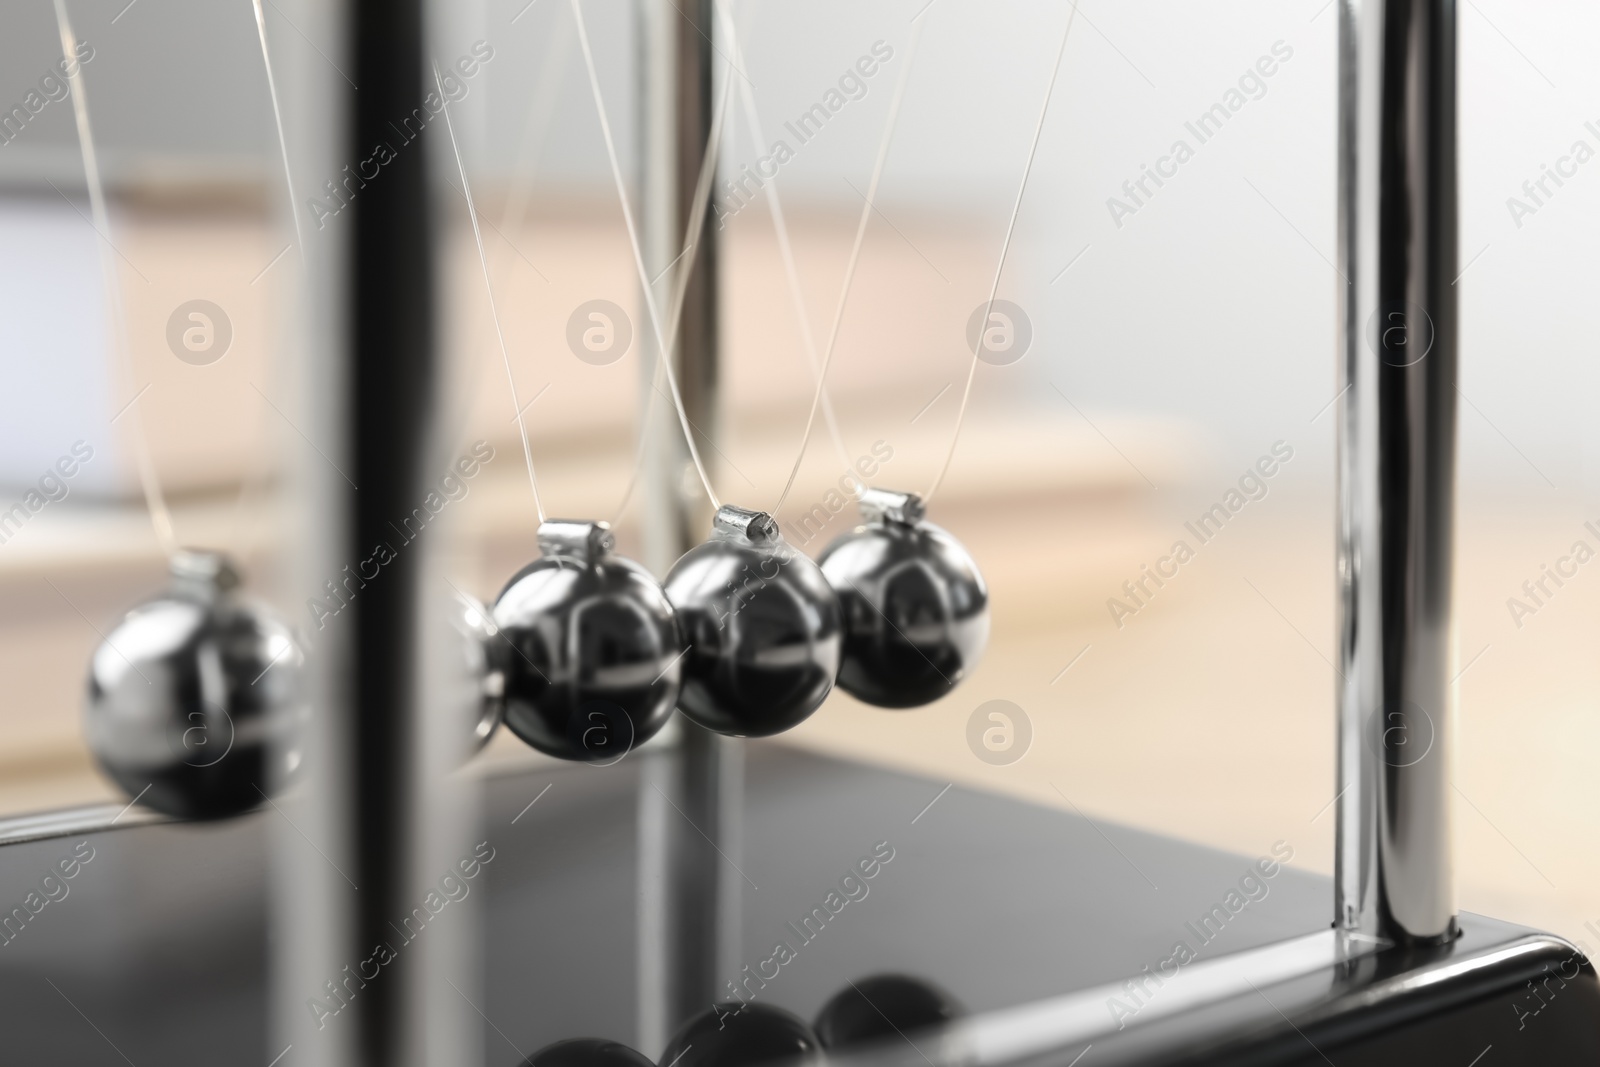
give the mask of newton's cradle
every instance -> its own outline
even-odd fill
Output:
[[[1454,909],[1448,828],[1449,677],[1457,352],[1456,5],[1450,0],[1340,0],[1340,370],[1347,392],[1339,430],[1340,661],[1337,874],[1332,881],[1286,868],[1287,855],[1241,857],[1127,829],[1117,832],[1128,866],[1107,866],[1101,831],[1082,817],[795,750],[773,739],[811,715],[836,685],[877,709],[924,706],[958,687],[987,644],[990,617],[980,562],[927,517],[938,495],[873,486],[859,492],[860,525],[810,558],[788,544],[769,513],[718,500],[690,427],[715,421],[719,270],[711,181],[731,89],[719,52],[738,54],[731,20],[713,0],[643,0],[640,82],[644,110],[642,191],[635,205],[620,171],[579,0],[572,6],[639,272],[666,431],[641,443],[650,547],[666,579],[619,554],[606,521],[548,517],[524,430],[539,552],[489,605],[437,591],[425,551],[398,552],[313,648],[243,593],[238,569],[221,553],[175,547],[153,478],[145,489],[171,559],[171,584],[127,614],[89,663],[85,730],[94,755],[136,806],[55,813],[1,823],[0,901],[18,901],[0,959],[0,1049],[6,1062],[96,1064],[535,1064],[541,1067],[748,1067],[762,1063],[944,1065],[1478,1063],[1594,1062],[1600,1055],[1600,991],[1591,964],[1563,939]],[[302,573],[329,574],[369,552],[438,466],[436,216],[458,182],[483,256],[482,231],[449,106],[428,133],[345,208],[337,237],[302,246],[297,349],[315,396],[313,437],[334,445],[343,473],[308,472]],[[444,81],[428,62],[422,0],[286,5],[338,41],[359,94],[314,62],[273,87],[289,190],[380,141],[383,124]],[[560,765],[473,777],[461,770],[501,726]],[[1435,333],[1425,359],[1366,336],[1365,322],[1425,308]],[[105,221],[82,70],[71,78],[97,222]],[[1428,719],[1431,753],[1419,759],[1392,742]],[[816,376],[807,442],[824,396],[831,342]],[[30,924],[72,897],[71,922]],[[71,974],[70,1000],[38,976]]]

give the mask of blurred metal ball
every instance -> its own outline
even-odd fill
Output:
[[[828,1000],[819,1012],[814,1027],[822,1046],[831,1053],[897,1040],[906,1041],[910,1036],[935,1027],[944,1027],[965,1015],[965,1009],[950,994],[928,981],[904,975],[884,974],[854,980]],[[949,1056],[939,1056],[933,1061],[948,1064],[955,1061]]]
[[[264,609],[237,595],[238,573],[220,553],[183,550],[172,559],[172,583],[165,593],[133,609],[96,649],[90,664],[86,713],[87,742],[99,763],[127,794],[149,808],[174,816],[205,819],[231,816],[255,807],[298,767],[301,756],[294,739],[304,710],[302,699],[303,654],[290,631]]]
[[[679,695],[683,645],[674,611],[656,580],[640,565],[611,553],[615,540],[605,523],[551,521],[540,524],[539,541],[544,555],[514,576],[498,597],[492,614],[504,647],[498,657],[504,676],[504,716],[507,727],[536,750],[566,760],[610,764],[657,733],[667,723]]]
[[[726,506],[716,513],[711,539],[684,555],[667,574],[665,591],[678,613],[688,650],[680,709],[699,725],[725,735],[763,738],[791,728],[810,716],[830,693],[839,667],[842,635],[840,605],[817,565],[784,543],[775,521],[767,514]]]
[[[682,1025],[670,1040],[661,1055],[660,1064],[678,1067],[754,1067],[769,1063],[775,1067],[817,1067],[825,1062],[818,1038],[806,1022],[784,1009],[757,1001],[718,1003]]]
[[[467,754],[479,752],[490,740],[503,719],[505,682],[504,642],[488,608],[475,598],[458,591],[450,622],[462,640],[462,657],[458,664],[468,691],[465,695],[469,733]]]
[[[535,1052],[524,1061],[523,1067],[655,1067],[646,1057],[625,1045],[604,1039],[581,1038],[558,1041]]]
[[[880,707],[905,708],[927,704],[949,694],[970,672],[986,645],[990,627],[988,589],[975,563],[961,543],[941,528],[923,521],[923,504],[917,495],[868,488],[859,502],[866,523],[836,539],[822,554],[818,564],[842,604],[846,634],[838,685],[860,700]]]

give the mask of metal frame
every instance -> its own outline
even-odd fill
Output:
[[[452,724],[434,658],[446,642],[431,632],[447,615],[438,602],[434,544],[424,539],[400,544],[377,580],[365,581],[319,638],[312,684],[313,716],[302,782],[277,803],[285,818],[273,821],[274,1031],[299,1064],[380,1067],[438,1062],[445,1047],[467,1060],[476,1054],[463,1014],[472,1012],[439,978],[454,978],[469,998],[475,991],[459,949],[472,928],[409,940],[399,927],[437,876],[439,855],[459,856],[468,830],[441,774],[454,751],[438,737]],[[428,62],[432,16],[428,0],[298,0],[287,13],[295,26],[308,26],[340,62],[305,55],[287,89],[289,156],[303,193],[325,196],[324,178],[344,183],[348,201],[325,227],[303,227],[299,413],[308,439],[319,443],[298,471],[304,491],[295,577],[301,589],[343,582],[378,544],[400,541],[391,523],[423,502],[429,473],[444,468],[436,429],[444,376],[439,350],[436,257],[441,128],[405,141],[393,123],[420,108],[433,85]],[[354,169],[380,142],[399,145],[377,180],[361,181]],[[362,981],[360,967],[384,943],[400,949],[379,980]],[[326,1025],[306,1007],[311,995],[344,999],[336,1025]]]
[[[1379,944],[1440,953],[1457,934],[1449,836],[1450,669],[1457,374],[1456,237],[1456,5],[1454,0],[1339,0],[1339,347],[1344,406],[1339,426],[1339,562],[1338,811],[1335,931],[1195,967],[1193,1008],[1234,998],[1242,968],[1281,963],[1283,981],[1333,968],[1358,981]],[[428,156],[417,143],[354,203],[348,229],[308,256],[307,397],[316,439],[335,442],[339,473],[308,466],[315,530],[306,558],[319,571],[361,556],[389,516],[409,510],[423,482],[438,374]],[[354,896],[285,832],[275,865],[280,919],[287,918],[278,965],[279,1029],[293,1040],[304,1031],[302,983],[386,936],[432,829],[421,814],[423,560],[402,555],[361,599],[343,637],[328,642],[317,694],[323,726],[306,812],[354,856]],[[738,884],[723,856],[737,838],[739,763],[736,748],[681,723],[678,745],[650,754],[642,798],[641,1045],[652,1055],[678,1022],[716,997],[716,975],[737,946]],[[660,269],[676,260],[711,122],[712,0],[650,0],[644,5],[646,261]],[[291,6],[344,40],[360,94],[303,89],[296,105],[306,117],[319,110],[324,131],[298,147],[310,167],[363,156],[392,115],[407,113],[424,92],[425,0],[346,0],[312,16],[310,3]],[[377,983],[353,1000],[348,1043],[297,1052],[297,1062],[396,1064],[422,1060],[425,1034],[460,1005],[422,997],[412,980]],[[718,256],[709,217],[689,279],[681,342],[672,353],[692,422],[708,430],[716,425]],[[708,506],[685,489],[688,457],[670,419],[656,420],[655,463],[647,484],[647,559],[661,571],[703,533]],[[974,1019],[967,1030],[998,1043],[987,1060],[1011,1059],[1080,1039],[1105,1040],[1102,989]],[[1554,959],[1572,947],[1545,934],[1515,938],[1493,923],[1466,952],[1422,959],[1435,982],[1463,984],[1502,957]],[[106,806],[0,822],[0,844],[167,820]],[[1375,1003],[1372,985],[1344,994],[1343,1011]],[[1389,973],[1386,997],[1402,996],[1416,985]],[[352,108],[328,125],[326,100],[349,100]],[[1026,1048],[1006,1046],[1024,1022],[1031,1035]],[[681,280],[666,269],[666,293]]]
[[[1456,7],[1454,0],[1339,0],[1339,269],[1345,280],[1339,299],[1340,361],[1345,401],[1339,426],[1339,532],[1338,829],[1336,851],[1336,923],[1349,935],[1407,942],[1448,940],[1456,929],[1450,830],[1452,603],[1457,388]]]
[[[703,457],[709,440],[719,435],[720,257],[713,212],[707,209],[691,255],[684,254],[683,241],[695,214],[698,180],[713,128],[716,84],[714,0],[647,0],[639,6],[642,56],[640,84],[642,237],[644,260],[655,277],[656,307],[669,309],[681,287],[685,294],[679,330],[669,352],[661,352],[651,331],[642,331],[641,396],[641,431],[650,437],[644,493],[643,547],[646,564],[659,576],[709,533],[712,509],[702,492],[669,399],[655,393],[657,360],[670,358]],[[743,761],[740,744],[703,729],[678,714],[666,744],[646,757],[640,800],[640,940],[638,1044],[653,1059],[680,1025],[719,999],[719,976],[736,975],[742,887],[737,871]]]

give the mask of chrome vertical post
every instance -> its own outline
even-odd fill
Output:
[[[741,744],[704,730],[678,715],[671,729],[671,742],[644,758],[640,786],[640,941],[638,1046],[647,1056],[657,1057],[673,1030],[714,1003],[724,982],[736,973],[741,892],[737,863],[742,785]],[[714,116],[716,23],[713,0],[646,0],[641,5],[642,238],[645,262],[656,280],[653,295],[666,320],[681,286],[687,286],[681,324],[671,358],[701,455],[708,463],[716,454],[708,442],[719,434],[719,253],[714,212],[707,209],[692,255],[682,255]],[[642,411],[655,411],[640,431],[651,435],[644,490],[644,558],[658,576],[709,533],[712,508],[699,483],[663,382],[656,383],[658,351],[652,330],[641,328]]]
[[[1339,426],[1339,535],[1338,825],[1336,852],[1336,923],[1347,934],[1407,943],[1442,942],[1455,934],[1450,798],[1453,533],[1457,406],[1457,9],[1454,0],[1339,0],[1339,345],[1343,404]]]
[[[283,0],[283,13],[267,4],[267,24],[284,59],[285,129],[297,195],[301,311],[293,344],[298,402],[293,406],[298,480],[297,604],[319,599],[327,610],[305,626],[312,644],[312,712],[299,779],[274,803],[273,944],[274,1053],[297,1065],[388,1067],[440,1062],[440,1049],[470,1059],[478,1024],[460,995],[436,988],[439,976],[462,973],[452,946],[475,933],[459,914],[432,919],[426,896],[439,877],[439,857],[462,855],[467,843],[460,804],[439,786],[441,721],[459,722],[438,705],[441,612],[430,605],[437,531],[407,536],[392,524],[413,514],[443,466],[435,417],[441,377],[431,164],[446,137],[442,115],[410,135],[390,123],[423,112],[429,91],[426,0]],[[305,27],[338,62],[278,29]],[[375,178],[365,167],[379,144],[393,154]]]

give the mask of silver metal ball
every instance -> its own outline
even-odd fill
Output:
[[[927,704],[948,694],[968,675],[986,646],[990,627],[988,591],[975,563],[962,544],[944,530],[923,520],[923,504],[916,495],[868,488],[860,498],[864,524],[836,539],[822,554],[818,564],[843,606],[846,635],[838,685],[860,700],[880,707],[907,708]]]
[[[774,520],[767,514],[726,506],[716,513],[711,539],[684,555],[667,574],[666,594],[676,608],[688,647],[680,709],[697,724],[725,735],[763,738],[791,728],[810,716],[830,693],[840,664],[842,631],[839,601],[815,564],[785,543]]]
[[[172,559],[172,583],[163,594],[134,608],[95,650],[89,669],[86,726],[88,745],[102,767],[128,795],[153,810],[186,818],[224,818],[254,808],[297,768],[301,757],[295,740],[304,711],[302,683],[303,653],[291,632],[264,609],[238,595],[238,571],[219,553],[184,549]]]
[[[550,521],[540,525],[539,542],[544,555],[513,577],[496,601],[492,616],[500,634],[498,662],[504,673],[504,715],[507,728],[537,750],[561,759],[609,765],[657,733],[669,719],[679,696],[683,646],[675,613],[658,583],[643,566],[611,553],[615,540],[605,523]]]
[[[468,690],[465,701],[468,712],[468,754],[476,753],[486,746],[502,722],[504,710],[505,674],[503,663],[504,641],[489,609],[475,598],[458,591],[450,618],[451,625],[461,639],[461,657],[457,665]]]

